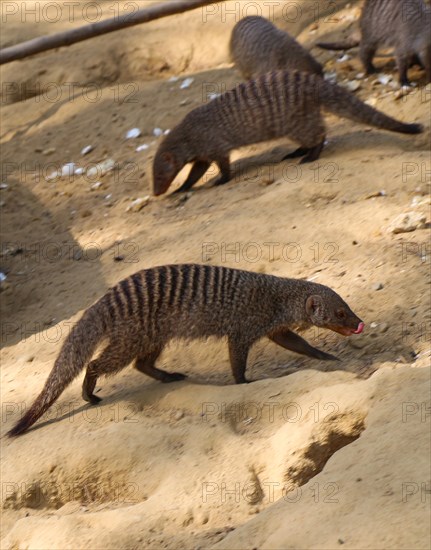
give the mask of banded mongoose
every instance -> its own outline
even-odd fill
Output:
[[[230,42],[230,56],[245,79],[249,79],[273,70],[294,69],[311,72],[320,75],[324,72],[322,67],[304,47],[300,44],[289,34],[279,29],[268,20],[259,16],[248,16],[239,21],[233,29]]]
[[[302,163],[317,160],[323,147],[326,133],[321,107],[337,115],[391,131],[410,134],[420,133],[423,129],[420,124],[406,124],[390,117],[364,103],[344,88],[330,83],[311,73],[292,71],[278,71],[265,74],[241,84],[193,110],[163,139],[154,158],[153,171],[153,192],[156,196],[165,193],[181,169],[188,163],[194,163],[188,177],[177,192],[187,191],[205,174],[212,162],[216,162],[222,174],[215,185],[224,184],[231,179],[229,154],[231,150],[247,145],[286,136],[300,144],[299,148],[282,159],[303,156]]]
[[[344,50],[360,45],[360,58],[367,74],[376,72],[373,62],[374,55],[379,47],[389,47],[394,49],[399,75],[399,81],[401,85],[409,85],[407,73],[408,69],[413,62],[419,61],[426,71],[427,82],[431,82],[431,6],[422,0],[366,0],[362,10],[359,23],[361,34],[360,40],[352,38],[345,43],[340,42],[328,43],[317,43],[316,45],[324,49]]]
[[[93,394],[98,376],[115,374],[133,361],[138,370],[164,383],[185,379],[185,374],[165,372],[155,366],[155,362],[169,341],[176,339],[197,339],[211,337],[227,337],[232,371],[236,383],[244,383],[247,358],[250,347],[259,339],[266,336],[284,348],[321,360],[336,360],[336,357],[312,347],[292,330],[314,326],[326,328],[347,336],[362,333],[364,324],[351,310],[341,297],[328,287],[303,280],[283,278],[223,267],[194,264],[159,266],[140,271],[118,283],[85,312],[66,339],[42,391],[22,418],[8,433],[9,437],[19,435],[33,425],[56,400],[83,368],[87,366],[82,392],[83,399],[95,405],[101,399]],[[104,346],[99,356],[91,361],[96,348],[103,342]]]

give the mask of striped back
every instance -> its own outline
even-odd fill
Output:
[[[223,310],[227,304],[232,304],[238,294],[238,286],[241,279],[253,277],[253,274],[233,269],[217,266],[193,264],[181,264],[156,267],[140,271],[121,281],[109,290],[101,300],[106,309],[113,324],[118,324],[126,320],[131,320],[143,327],[149,328],[158,326],[161,319],[183,313],[216,311]]]
[[[231,143],[231,148],[281,137],[287,134],[291,128],[300,125],[303,118],[319,107],[319,78],[311,73],[292,71],[277,71],[262,75],[253,80],[241,84],[223,94],[206,105],[199,108],[209,121],[212,121],[217,129],[217,141]]]

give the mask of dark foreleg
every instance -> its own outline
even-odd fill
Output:
[[[231,178],[230,161],[229,157],[222,157],[216,161],[221,173],[220,177],[219,177],[215,183],[216,186],[225,184],[225,183],[229,182]]]
[[[313,347],[298,335],[293,332],[288,330],[283,331],[274,333],[268,336],[272,341],[284,348],[306,356],[322,360],[326,360],[339,361],[339,358]]]
[[[245,370],[246,370],[249,347],[244,345],[241,345],[233,341],[233,339],[229,339],[229,355],[232,372],[236,383],[239,384],[248,382],[245,376]]]
[[[205,174],[209,167],[211,163],[207,161],[196,160],[192,167],[188,177],[181,187],[176,190],[175,193],[186,192]]]

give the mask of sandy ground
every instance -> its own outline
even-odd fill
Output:
[[[319,162],[300,168],[295,161],[278,162],[295,145],[284,140],[233,151],[235,178],[224,187],[210,188],[215,169],[187,196],[152,198],[140,211],[127,210],[134,200],[151,194],[151,164],[160,138],[153,135],[154,128],[170,129],[211,93],[221,92],[241,80],[227,59],[229,32],[251,3],[229,2],[224,5],[187,13],[3,66],[1,115],[2,185],[0,191],[2,243],[0,269],[8,276],[1,286],[1,373],[2,433],[8,430],[40,390],[71,324],[112,284],[139,269],[165,263],[193,261],[220,264],[280,275],[313,279],[337,290],[366,323],[365,333],[350,340],[326,331],[309,331],[307,340],[343,359],[336,367],[281,350],[265,340],[252,350],[247,371],[254,384],[234,386],[224,342],[175,343],[162,354],[160,368],[187,373],[187,381],[164,386],[128,368],[115,378],[100,381],[101,406],[89,409],[80,397],[81,377],[70,386],[36,428],[17,440],[2,439],[2,548],[206,548],[427,549],[430,533],[429,427],[430,299],[429,197],[430,173],[429,138],[430,92],[418,67],[410,72],[416,87],[402,98],[393,83],[356,77],[362,70],[355,49],[340,63],[334,53],[312,50],[327,72],[337,72],[338,82],[358,80],[357,96],[403,121],[424,123],[426,132],[415,137],[390,134],[328,115],[328,143]],[[352,31],[361,3],[304,1],[274,6],[275,21],[309,47],[319,38],[345,37]],[[100,13],[85,11],[81,1],[72,17],[64,9],[58,18],[46,2],[25,2],[27,11],[35,4],[39,18],[22,12],[8,15],[2,30],[1,47],[110,16],[145,3],[101,2]],[[86,169],[108,159],[116,162],[110,172],[49,178],[68,162]],[[389,230],[395,218],[407,212],[426,219],[415,231],[394,234]],[[376,63],[397,81],[393,58],[382,55]],[[140,128],[140,138],[125,140],[127,130]],[[80,152],[88,144],[94,148],[84,157]],[[188,88],[179,87],[189,77],[194,79]],[[3,16],[11,3],[3,2]]]

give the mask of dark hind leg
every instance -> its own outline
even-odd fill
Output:
[[[410,84],[407,73],[410,65],[411,57],[406,55],[402,52],[398,52],[396,56],[398,72],[399,74],[399,82],[400,86],[409,86]]]
[[[222,185],[230,181],[231,177],[230,165],[230,161],[229,156],[227,157],[222,157],[218,159],[216,161],[221,173],[220,177],[217,180],[214,185],[217,186]]]
[[[284,160],[299,157],[303,157],[299,163],[302,164],[312,162],[318,159],[322,150],[324,146],[324,139],[314,147],[300,147],[291,153],[285,156],[282,160]]]
[[[300,164],[309,163],[307,162],[312,162],[318,159],[323,148],[324,144],[324,140],[313,147],[308,148],[300,147],[291,153],[285,156],[282,160],[290,159],[292,158],[303,157],[300,162]]]
[[[302,164],[312,162],[316,160],[320,157],[320,154],[324,146],[324,138],[320,143],[313,147],[309,149],[306,155],[301,159],[300,164]]]
[[[376,68],[373,64],[373,60],[376,50],[376,46],[373,44],[367,44],[363,38],[361,42],[359,55],[365,70],[366,74],[372,74],[376,72]]]
[[[431,82],[431,46],[429,46],[429,47],[422,50],[419,54],[419,58],[424,69],[425,69],[426,75],[426,82],[429,83]]]
[[[141,372],[153,378],[162,382],[166,383],[183,380],[186,378],[186,375],[179,373],[172,373],[159,369],[155,367],[155,363],[160,354],[162,350],[160,349],[158,350],[146,355],[142,355],[136,359],[135,368]]]
[[[188,177],[181,187],[176,190],[175,193],[185,192],[189,190],[206,172],[210,166],[210,162],[198,160],[194,162]]]
[[[425,69],[425,67],[419,55],[419,54],[416,53],[412,55],[409,66],[411,67],[415,65],[419,65],[422,69]]]
[[[98,404],[102,399],[93,394],[97,380],[101,375],[110,375],[120,371],[124,368],[132,361],[135,356],[135,352],[130,349],[128,354],[123,346],[109,344],[99,357],[89,363],[83,383],[82,390],[82,396],[84,400],[92,404]]]
[[[316,106],[310,109],[307,118],[302,123],[297,125],[299,127],[293,132],[291,127],[286,130],[286,134],[291,139],[301,144],[299,148],[283,157],[283,160],[299,157],[303,157],[300,162],[300,164],[311,162],[318,159],[324,146],[326,131],[324,121],[320,113],[320,107]]]

